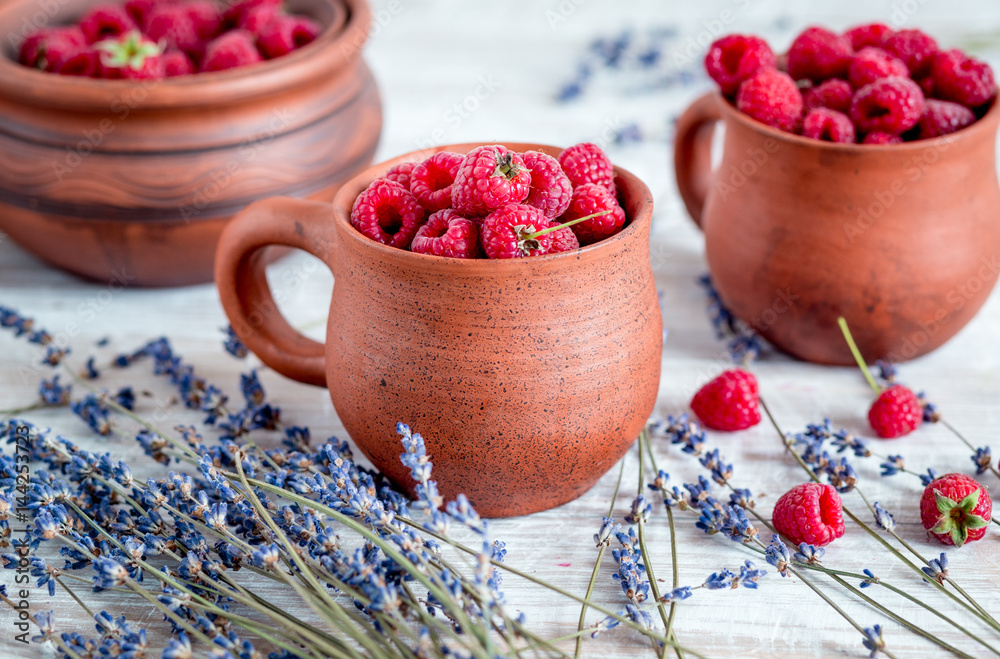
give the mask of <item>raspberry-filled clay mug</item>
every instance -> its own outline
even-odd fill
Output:
[[[999,111],[995,102],[976,123],[947,136],[892,145],[834,144],[775,130],[744,115],[716,92],[696,100],[679,119],[674,150],[675,180],[688,211],[705,234],[706,255],[711,276],[723,303],[770,342],[799,359],[828,364],[854,364],[836,320],[844,316],[864,356],[869,360],[906,361],[939,347],[966,325],[987,299],[1000,273],[1000,191],[994,159]],[[721,160],[713,170],[711,160],[712,129],[720,121],[725,127]]]
[[[553,507],[580,496],[617,462],[635,441],[653,409],[659,385],[663,321],[648,253],[653,200],[647,187],[631,173],[616,168],[616,185],[629,223],[619,234],[572,252],[505,260],[466,260],[418,254],[380,244],[355,231],[349,220],[354,199],[377,177],[399,162],[420,161],[440,150],[467,152],[479,144],[460,144],[412,153],[372,167],[345,184],[331,204],[276,197],[251,205],[226,228],[217,253],[216,280],[223,305],[239,338],[268,365],[292,379],[327,387],[340,420],[360,450],[396,484],[412,492],[414,483],[399,458],[403,448],[394,426],[402,421],[424,436],[441,494],[448,500],[463,492],[484,517],[519,516]],[[292,328],[278,311],[265,279],[263,252],[269,244],[300,248],[323,260],[335,278],[325,344],[308,339]],[[513,151],[538,150],[557,156],[561,149],[533,144],[507,144]]]

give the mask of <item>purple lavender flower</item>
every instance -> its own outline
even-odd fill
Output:
[[[864,647],[870,650],[870,658],[873,658],[886,647],[882,635],[881,626],[877,624],[870,628],[865,628],[864,631],[865,638],[863,642]]]
[[[943,584],[948,575],[948,561],[946,553],[942,552],[938,559],[929,559],[927,567],[920,568],[929,578],[933,579],[939,583]]]

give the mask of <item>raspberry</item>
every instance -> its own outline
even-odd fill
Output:
[[[903,143],[903,139],[899,135],[895,135],[876,131],[867,134],[864,138],[861,143],[869,145],[878,145],[899,144]]]
[[[708,74],[719,86],[724,95],[731,96],[737,92],[741,83],[763,68],[774,68],[776,64],[776,57],[767,43],[758,37],[734,34],[723,37],[710,45],[703,64]]]
[[[879,23],[872,23],[855,27],[845,32],[844,37],[848,40],[855,51],[859,51],[866,46],[882,47],[890,35],[894,34],[894,30],[885,24]]]
[[[417,231],[410,246],[411,251],[418,253],[446,257],[472,259],[479,255],[479,230],[474,222],[461,216],[458,212],[452,209],[444,209],[433,213]]]
[[[936,137],[954,132],[971,124],[975,121],[975,116],[972,110],[957,103],[932,99],[928,99],[925,103],[925,111],[918,123],[918,139],[926,139]]]
[[[518,203],[510,203],[490,213],[483,221],[480,228],[482,245],[487,256],[493,259],[506,259],[547,254],[550,250],[553,240],[552,233],[532,238],[526,237],[533,233],[548,227],[551,223],[540,210],[532,206]]]
[[[127,0],[124,4],[124,8],[126,12],[132,19],[137,27],[143,28],[145,24],[147,16],[154,6],[163,2],[163,0],[134,0]]]
[[[178,50],[173,50],[163,54],[163,72],[165,77],[174,77],[192,74],[196,71],[193,63],[189,57],[183,52]]]
[[[489,145],[475,148],[468,153],[461,163],[452,187],[452,206],[466,217],[484,216],[511,203],[520,203],[527,197],[531,179],[530,174],[519,156],[501,145]]]
[[[254,44],[253,36],[248,31],[236,29],[226,32],[212,41],[206,46],[204,56],[202,61],[201,70],[206,72],[221,71],[262,61],[261,57]]]
[[[574,187],[587,183],[595,183],[605,186],[611,193],[615,195],[614,170],[611,161],[600,147],[592,143],[581,143],[568,147],[558,155],[558,162]]]
[[[203,43],[195,23],[185,5],[165,5],[161,4],[154,7],[148,15],[146,24],[145,33],[152,40],[189,53],[200,53],[203,47]]]
[[[551,156],[537,151],[528,151],[520,155],[526,166],[530,171],[531,180],[528,196],[523,203],[540,208],[547,217],[556,218],[563,214],[569,205],[573,189],[572,184],[562,169],[558,161]]]
[[[770,126],[789,132],[796,132],[803,110],[803,98],[794,81],[788,74],[771,69],[767,69],[760,72],[742,84],[738,93],[736,103],[738,109],[749,116]]]
[[[909,75],[907,67],[902,61],[879,48],[867,47],[861,50],[851,59],[848,71],[848,78],[852,87],[857,90],[881,78],[897,76],[905,77]]]
[[[710,429],[724,431],[734,431],[749,428],[760,422],[761,417],[758,405],[759,395],[757,380],[753,374],[741,369],[733,369],[724,372],[700,388],[690,402],[690,407],[703,425]]]
[[[900,77],[880,79],[858,90],[854,96],[850,110],[850,115],[854,122],[857,130],[866,133],[875,131],[893,134],[900,134],[915,126],[923,112],[925,104],[923,94],[918,86],[911,79]]]
[[[423,207],[429,212],[433,212],[448,208],[451,204],[452,185],[459,167],[463,161],[464,155],[456,153],[444,151],[435,154],[415,166],[409,174],[409,190]]]
[[[408,248],[417,231],[426,219],[424,210],[410,192],[397,183],[376,178],[355,200],[351,215],[352,224],[359,232],[377,242],[402,249]]]
[[[88,46],[77,46],[70,43],[63,38],[56,38],[47,42],[44,59],[45,63],[45,70],[63,75],[86,77],[95,77],[101,69],[101,64],[98,51]]]
[[[846,38],[820,27],[809,27],[797,36],[789,48],[787,60],[787,72],[795,79],[809,79],[817,83],[830,78],[845,77],[853,50],[850,43]]]
[[[241,21],[249,11],[262,6],[271,6],[279,10],[284,0],[239,0],[233,4],[224,12],[223,16],[224,24],[232,26],[242,27]]]
[[[249,9],[240,17],[237,27],[247,30],[256,35],[260,35],[263,30],[273,21],[282,15],[280,6],[274,5],[260,5]]]
[[[844,80],[836,78],[832,78],[806,90],[803,94],[803,103],[806,110],[822,107],[828,108],[844,113],[848,113],[854,91],[850,84]]]
[[[967,475],[952,472],[933,481],[925,488],[920,503],[921,520],[925,529],[943,544],[961,547],[964,543],[978,540],[982,538],[991,519],[992,502],[986,488]]]
[[[950,50],[937,53],[932,62],[931,71],[936,96],[943,100],[956,102],[971,108],[979,106],[990,100],[996,92],[996,86],[992,69],[987,63],[968,56],[958,50]]]
[[[855,128],[849,117],[843,113],[827,108],[818,108],[809,111],[803,121],[802,136],[829,142],[855,143]]]
[[[385,179],[399,183],[403,187],[408,190],[410,186],[410,177],[413,170],[419,163],[413,162],[403,162],[389,169],[383,176]]]
[[[934,39],[920,30],[912,29],[898,30],[886,39],[883,48],[888,52],[903,61],[914,79],[923,77],[929,72],[934,55],[938,52],[938,45]]]
[[[571,228],[581,245],[588,245],[618,233],[624,225],[625,215],[614,195],[601,185],[587,182],[574,188],[568,209],[560,218],[560,223],[564,223],[604,211],[612,212],[574,224]]]
[[[34,68],[45,68],[45,54],[50,43],[59,43],[54,47],[58,50],[67,51],[73,48],[81,48],[87,45],[86,39],[79,27],[65,27],[61,28],[43,29],[31,34],[23,41],[19,53],[19,62],[26,66]]]
[[[284,16],[278,15],[261,29],[258,39],[258,46],[265,57],[273,58],[285,55],[312,42],[321,33],[322,29],[318,23],[306,17],[298,16]]]
[[[552,243],[548,253],[555,253],[572,251],[580,248],[580,243],[570,227],[551,232],[552,239]],[[549,228],[561,226],[561,222],[552,220],[548,226]]]
[[[109,4],[102,4],[94,7],[79,19],[79,26],[89,45],[110,38],[117,37],[138,27],[123,7]]]
[[[100,53],[100,77],[108,79],[158,80],[164,78],[164,72],[161,46],[134,30],[120,37],[104,40],[94,46]]]
[[[183,5],[194,25],[199,38],[204,42],[211,40],[222,30],[222,14],[218,5],[209,0],[194,0]]]
[[[923,418],[923,409],[917,397],[909,388],[898,384],[885,389],[878,397],[869,410],[868,415],[870,424],[880,438],[896,438],[910,433],[921,425]]]
[[[809,482],[797,485],[781,496],[776,503],[772,515],[772,521],[776,529],[795,544],[806,543],[819,546],[823,546],[844,535],[845,527],[843,520],[841,498],[832,485]]]

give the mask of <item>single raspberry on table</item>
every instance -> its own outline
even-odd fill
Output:
[[[880,438],[896,438],[910,433],[922,424],[923,416],[923,409],[917,396],[908,388],[902,385],[896,384],[884,390],[872,405],[868,414],[870,424]]]
[[[761,419],[759,408],[759,393],[757,381],[753,373],[740,369],[731,369],[721,374],[700,388],[691,400],[690,407],[703,425],[713,430],[728,431],[742,430],[756,425]]]
[[[191,0],[183,5],[194,25],[199,38],[203,41],[209,41],[220,33],[223,19],[220,6],[211,0]]]
[[[854,89],[859,89],[879,79],[888,77],[901,76],[905,77],[909,75],[908,69],[902,61],[879,48],[871,47],[865,47],[852,57],[850,63],[848,71],[848,78],[851,85]]]
[[[448,208],[451,204],[452,186],[459,167],[463,161],[464,155],[452,152],[443,151],[434,154],[412,168],[409,174],[409,190],[423,207],[430,213]]]
[[[382,178],[399,183],[403,187],[408,190],[410,186],[410,177],[413,170],[419,163],[415,162],[404,162],[390,168],[383,176]]]
[[[591,182],[574,187],[568,209],[558,220],[563,224],[598,213],[604,214],[584,220],[570,227],[581,245],[589,245],[618,233],[622,228],[626,218],[615,196],[603,186]]]
[[[852,143],[856,142],[855,128],[849,117],[843,113],[827,108],[816,108],[808,112],[803,121],[802,132],[803,136],[824,141],[843,143]]]
[[[807,89],[803,93],[803,104],[806,111],[820,107],[824,107],[844,113],[848,113],[854,92],[854,90],[848,81],[837,78],[832,78]]]
[[[832,78],[842,78],[846,76],[848,65],[853,52],[850,42],[844,37],[822,27],[809,27],[797,36],[789,48],[787,58],[787,72],[795,79],[809,79],[816,83]]]
[[[312,19],[302,16],[285,15],[276,17],[264,26],[258,34],[258,45],[264,57],[271,58],[283,56],[314,41],[322,31],[321,25]]]
[[[465,157],[460,165],[452,187],[452,205],[457,211],[469,217],[483,216],[510,203],[520,203],[527,197],[530,186],[531,176],[520,156],[501,145],[487,145],[472,149]]]
[[[818,546],[823,546],[844,535],[845,531],[841,498],[834,487],[830,485],[810,482],[797,485],[781,496],[776,502],[772,516],[773,526],[795,544],[805,543]]]
[[[523,203],[539,208],[548,218],[554,218],[563,214],[569,205],[573,189],[573,185],[556,159],[549,155],[536,151],[527,151],[520,155],[530,172],[531,180],[528,195]]]
[[[163,69],[164,77],[174,77],[196,73],[193,61],[184,52],[177,50],[171,50],[163,54]]]
[[[552,243],[548,253],[555,253],[572,251],[580,248],[580,244],[576,234],[572,232],[572,227],[567,227],[551,232]],[[554,220],[549,223],[548,228],[561,226],[561,222]]]
[[[100,53],[100,77],[110,79],[156,80],[164,78],[164,70],[162,56],[163,51],[160,45],[146,37],[135,29],[119,37],[107,39],[98,43],[93,47]]]
[[[875,131],[867,134],[864,138],[861,143],[868,145],[878,145],[901,144],[903,143],[903,139],[898,135]]]
[[[742,84],[737,95],[736,106],[740,111],[761,122],[787,132],[797,132],[803,109],[803,98],[796,84],[788,74],[767,68],[759,72]]]
[[[854,96],[850,110],[850,115],[857,129],[863,133],[876,132],[883,132],[891,134],[901,134],[916,125],[924,111],[925,103],[923,94],[917,84],[908,78],[900,77],[880,79],[858,90]]]
[[[996,92],[996,85],[992,68],[983,61],[967,56],[959,50],[940,51],[935,55],[931,67],[931,77],[934,82],[935,95],[942,100],[951,101],[973,108],[981,105],[992,99]]]
[[[128,32],[139,28],[123,7],[112,4],[101,4],[94,7],[80,18],[78,25],[85,37],[88,44],[93,44],[109,38],[117,37]]]
[[[574,187],[587,183],[593,183],[605,186],[614,195],[616,191],[614,180],[614,169],[610,160],[600,147],[592,143],[580,143],[569,147],[562,151],[558,157],[558,162]]]
[[[975,122],[975,116],[972,110],[965,106],[957,103],[933,99],[927,99],[925,103],[925,111],[918,123],[918,139],[927,139],[951,133],[961,129]]]
[[[939,49],[936,41],[924,32],[916,29],[904,29],[891,34],[886,40],[883,47],[887,52],[903,61],[909,70],[911,77],[918,79],[923,77],[929,73],[933,58]]]
[[[895,31],[887,25],[880,23],[872,23],[857,26],[848,30],[844,33],[844,37],[848,40],[855,51],[859,51],[866,46],[882,47],[886,41]]]
[[[536,232],[548,228],[551,222],[540,209],[520,203],[509,203],[491,213],[483,219],[480,228],[481,241],[484,251],[489,258],[496,259],[519,258],[546,254],[550,251],[553,239],[552,233],[531,237]]]
[[[446,257],[472,259],[477,258],[480,252],[479,231],[475,222],[463,217],[453,209],[444,209],[433,213],[417,231],[410,245],[410,250],[417,253]]]
[[[145,33],[153,41],[163,43],[168,47],[182,50],[190,54],[200,54],[204,46],[204,42],[200,36],[196,25],[185,5],[163,4],[158,4],[150,12],[147,17]]]
[[[940,477],[927,485],[920,501],[921,520],[924,527],[931,535],[944,544],[960,547],[967,542],[975,541],[982,538],[991,519],[992,502],[987,489],[966,474],[952,473]]]
[[[376,179],[357,197],[352,208],[351,217],[352,224],[359,232],[377,242],[402,249],[407,249],[425,219],[425,211],[410,192],[397,183],[383,179]]]
[[[201,71],[208,72],[218,72],[263,61],[255,45],[253,36],[248,31],[236,29],[224,33],[207,44],[201,64]]]
[[[766,41],[758,37],[736,34],[731,34],[721,38],[710,45],[704,61],[705,68],[710,77],[717,83],[724,95],[731,96],[737,92],[741,83],[763,68],[775,68],[777,59]]]

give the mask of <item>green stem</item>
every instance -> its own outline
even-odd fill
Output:
[[[859,350],[848,327],[845,317],[838,317],[838,323],[850,350],[863,374],[877,396],[882,393],[882,389],[876,382],[870,372],[868,367]]]
[[[521,238],[524,240],[529,240],[575,225],[587,220],[606,215],[614,211],[610,208],[609,210],[601,211],[563,223],[559,225],[542,229],[525,235]]]
[[[959,439],[971,450],[975,451],[976,449],[963,434],[945,419],[941,418],[938,422],[940,423]],[[1000,479],[1000,473],[994,463],[990,462],[988,470]],[[1000,522],[995,517],[991,521],[1000,525]]]
[[[54,579],[70,596],[88,615],[90,618],[94,618],[94,612],[76,595],[74,591],[65,584],[60,577],[54,577]]]
[[[665,506],[667,515],[670,539],[672,578],[672,590],[679,587],[679,568],[677,560],[677,545],[673,509],[669,506]],[[673,632],[673,625],[678,604],[674,601],[670,601],[669,614],[666,623],[666,637],[676,640],[676,636]],[[652,471],[660,473],[647,434],[646,448]],[[683,652],[675,646],[675,651],[679,659],[683,659]]]

